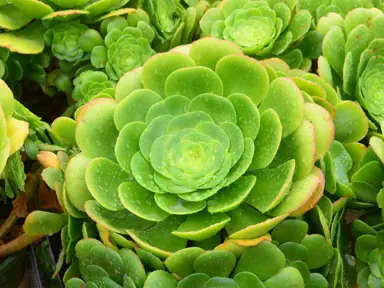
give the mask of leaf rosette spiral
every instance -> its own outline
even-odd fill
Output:
[[[65,173],[66,193],[76,212],[85,211],[91,218],[118,233],[128,233],[140,246],[147,247],[157,255],[164,256],[185,247],[187,240],[203,240],[215,235],[224,228],[232,239],[254,238],[264,234],[289,215],[302,215],[318,201],[324,191],[324,177],[320,169],[315,167],[315,161],[323,157],[333,141],[334,128],[331,116],[327,110],[314,102],[305,91],[312,82],[308,80],[301,81],[275,70],[288,65],[278,59],[263,63],[245,56],[239,48],[230,42],[211,38],[206,38],[171,51],[153,56],[141,67],[126,73],[115,87],[115,99],[105,98],[94,99],[83,106],[77,115],[75,132],[76,142],[82,152],[71,159]],[[114,223],[120,217],[124,223]],[[310,98],[304,102],[303,94]]]
[[[73,62],[82,58],[84,54],[84,50],[79,45],[80,36],[88,29],[86,25],[78,23],[73,23],[69,22],[67,23],[61,23],[55,24],[52,30],[53,31],[49,30],[45,33],[48,34],[52,33],[52,43],[51,47],[53,55],[57,58],[61,60],[65,60],[71,62]]]
[[[319,72],[322,78],[327,79],[328,83],[333,83],[341,88],[346,98],[351,97],[359,102],[361,106],[365,109],[369,116],[379,124],[384,120],[384,106],[383,97],[381,96],[384,79],[382,75],[383,67],[383,56],[384,40],[382,30],[382,26],[384,22],[384,15],[382,11],[376,8],[358,8],[349,12],[344,18],[334,13],[330,13],[326,16],[320,19],[317,29],[325,34],[323,45],[323,51],[324,57],[319,58]]]
[[[72,93],[73,100],[79,101],[79,105],[85,104],[96,97],[113,97],[115,82],[111,81],[106,74],[100,71],[93,71],[89,70],[82,73],[74,79],[74,85],[75,87]]]
[[[111,20],[107,18],[101,26],[105,25],[108,32],[104,39],[105,46],[96,46],[92,49],[91,56],[91,63],[97,68],[104,68],[109,77],[113,80],[118,80],[127,72],[142,65],[147,59],[155,53],[152,49],[150,44],[154,37],[154,32],[153,30],[146,21],[150,22],[146,13],[142,10],[135,13],[135,16],[128,15],[127,19],[120,17],[116,17]]]
[[[234,42],[241,47],[244,53],[261,58],[270,57],[273,55],[288,59],[296,63],[290,63],[291,68],[299,68],[303,60],[303,56],[300,50],[292,48],[293,44],[299,41],[309,30],[311,25],[312,17],[308,10],[300,10],[294,13],[295,3],[292,1],[285,3],[287,1],[275,1],[225,0],[220,3],[218,7],[209,9],[204,15],[200,22],[200,27],[204,33],[213,37]],[[299,61],[292,59],[299,58]]]

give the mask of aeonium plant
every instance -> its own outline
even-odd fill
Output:
[[[302,40],[303,36],[308,32],[311,26],[312,17],[308,10],[301,9],[295,12],[296,6],[295,1],[271,1],[231,0],[223,0],[215,7],[210,9],[205,13],[200,22],[201,29],[205,35],[209,35],[216,38],[232,41],[241,47],[244,53],[259,58],[280,57],[290,64],[291,69],[300,68],[309,69],[311,65],[309,59],[304,60],[302,51],[293,47]]]
[[[314,163],[324,156],[333,141],[334,129],[332,118],[328,111],[315,103],[305,102],[302,92],[291,78],[279,77],[273,66],[245,56],[239,48],[230,42],[212,38],[206,38],[168,52],[154,55],[141,67],[125,74],[119,81],[115,89],[115,99],[101,98],[91,100],[79,110],[76,120],[58,128],[57,133],[64,135],[72,134],[81,153],[71,158],[65,170],[65,193],[74,217],[85,217],[84,212],[96,222],[114,232],[127,234],[141,247],[163,258],[186,247],[188,240],[200,241],[225,234],[231,239],[252,239],[263,235],[287,217],[301,215],[313,207],[324,192],[324,174]]]
[[[375,7],[380,8],[380,1],[373,1],[367,0],[369,1],[353,0],[346,1],[340,0],[327,0],[318,2],[314,1],[313,2],[302,0],[298,0],[297,7],[300,10],[305,9],[309,11],[313,16],[317,22],[320,18],[326,15],[331,12],[336,13],[344,17],[350,11],[356,8],[373,8]]]
[[[380,126],[383,119],[383,107],[380,95],[382,79],[381,71],[383,64],[383,45],[384,41],[381,28],[381,23],[383,23],[384,15],[382,11],[376,8],[358,8],[349,12],[344,18],[336,13],[330,13],[321,18],[316,29],[325,35],[323,43],[323,51],[324,57],[319,58],[319,74],[330,83],[339,86],[343,93],[343,97],[357,100],[371,118]]]
[[[327,275],[318,273],[317,269],[329,264],[333,254],[333,248],[321,234],[308,234],[308,224],[300,220],[285,220],[273,230],[271,235],[267,234],[250,241],[230,240],[211,249],[204,249],[198,246],[194,246],[182,249],[174,253],[163,261],[152,253],[135,246],[129,246],[127,240],[114,236],[110,240],[115,246],[108,246],[96,239],[92,239],[86,235],[75,246],[76,259],[64,275],[63,280],[67,288],[83,285],[91,286],[94,284],[98,286],[107,285],[111,287],[159,287],[164,286],[169,288],[206,287],[231,287],[235,288],[258,287],[329,287]],[[103,261],[106,257],[111,261]],[[74,228],[70,228],[73,234]]]

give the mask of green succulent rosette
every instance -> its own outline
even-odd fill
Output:
[[[324,174],[314,163],[324,157],[333,141],[334,131],[332,116],[325,108],[315,103],[309,91],[316,80],[307,81],[299,77],[288,77],[289,65],[278,59],[261,62],[243,55],[241,50],[230,42],[209,37],[166,53],[157,54],[146,61],[144,65],[125,74],[116,85],[114,98],[98,98],[87,103],[77,113],[76,121],[62,119],[56,121],[54,131],[63,136],[72,134],[81,153],[71,158],[64,174],[68,211],[75,217],[85,217],[84,212],[96,222],[114,232],[128,234],[141,247],[151,251],[158,256],[165,257],[185,247],[188,240],[201,241],[219,235],[224,228],[230,239],[254,239],[266,233],[289,215],[299,216],[311,209],[322,196],[324,189]]]
[[[89,28],[84,24],[73,22],[67,22],[65,23],[60,23],[54,24],[53,28],[49,29],[45,34],[45,40],[47,45],[51,47],[52,53],[56,58],[60,60],[64,60],[70,62],[74,62],[81,59],[84,55],[84,51],[79,44],[81,35]]]
[[[76,259],[65,274],[63,278],[66,287],[78,287],[78,285],[96,286],[107,285],[111,287],[156,287],[163,286],[171,288],[196,287],[231,287],[235,288],[250,287],[330,287],[326,277],[332,278],[331,273],[318,273],[316,269],[323,267],[329,264],[334,254],[333,248],[322,235],[316,234],[305,235],[308,230],[308,224],[300,220],[287,220],[278,225],[272,233],[272,239],[269,234],[259,238],[255,241],[243,242],[230,241],[206,251],[198,246],[189,247],[178,251],[167,258],[164,262],[152,253],[132,245],[129,240],[119,234],[106,232],[104,228],[99,229],[100,237],[103,242],[91,238],[86,234],[80,234],[83,238],[75,245]],[[79,234],[80,227],[67,225],[68,235]],[[103,261],[107,257],[110,261]]]
[[[265,58],[279,56],[291,65],[292,69],[300,67],[304,61],[302,52],[294,47],[309,30],[311,26],[312,16],[307,10],[301,10],[294,13],[295,3],[291,0],[288,4],[283,1],[279,1],[223,0],[217,7],[209,9],[204,15],[200,21],[200,27],[204,34],[217,38],[231,41],[240,46],[245,54],[253,56],[257,58]]]
[[[357,284],[362,287],[368,283],[372,287],[378,287],[382,286],[383,280],[382,262],[383,244],[383,231],[377,231],[360,220],[356,220],[354,223],[356,228],[355,231],[361,233],[356,240],[355,250],[357,261],[359,261],[359,265],[356,265],[358,270],[357,280]],[[361,229],[356,229],[357,227]]]
[[[190,7],[188,12],[178,0],[169,0],[160,2],[155,0],[138,0],[138,7],[143,10],[149,15],[151,22],[155,28],[156,36],[154,43],[155,51],[167,51],[176,46],[187,43],[183,41],[183,37],[189,37],[189,35],[182,35],[186,32],[190,34],[192,29],[196,23],[195,23],[204,12],[205,5],[200,5],[199,14],[196,8]]]
[[[79,106],[84,104],[96,97],[113,97],[114,93],[115,82],[111,81],[106,74],[100,71],[95,71],[89,70],[84,72],[83,72],[77,77],[73,80],[74,84],[74,89],[72,93],[72,98],[77,101]]]
[[[325,16],[329,13],[336,13],[342,16],[347,15],[349,11],[358,8],[372,8],[377,7],[378,9],[382,1],[360,0],[326,0],[312,1],[298,0],[297,5],[297,10],[302,10],[304,9],[309,11],[313,15],[317,22],[321,17]]]
[[[142,13],[135,13],[132,17],[129,14],[127,19],[120,16],[115,17],[111,19],[107,18],[101,25],[105,27],[106,34],[103,45],[96,45],[91,48],[91,62],[94,67],[99,69],[103,67],[111,80],[118,80],[126,73],[140,66],[151,56],[155,53],[152,49],[150,44],[154,37],[154,31],[149,25],[149,17],[141,9]]]
[[[339,15],[334,13],[330,13],[319,21],[317,29],[325,35],[323,43],[323,51],[324,57],[319,58],[319,72],[322,78],[335,85],[339,86],[343,93],[343,97],[347,98],[356,99],[374,121],[379,124],[383,121],[383,107],[382,98],[380,94],[383,78],[381,74],[384,42],[381,29],[384,17],[383,12],[375,8],[368,9],[362,8],[358,8],[351,11],[343,18]]]

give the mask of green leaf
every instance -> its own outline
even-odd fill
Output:
[[[194,267],[194,263],[196,259],[206,252],[202,249],[197,247],[191,247],[180,250],[176,252],[166,259],[165,263],[164,263],[168,270],[173,273],[182,277],[187,277],[195,272]],[[202,261],[205,265],[207,261]],[[204,273],[207,273],[204,268]]]
[[[208,200],[208,212],[211,213],[226,212],[235,208],[245,201],[254,186],[256,182],[256,177],[251,175],[245,176],[240,178],[229,186],[222,189]]]
[[[218,233],[231,219],[224,213],[209,214],[207,211],[201,211],[201,212],[194,214],[189,215],[187,219],[183,224],[179,226],[177,230],[172,232],[175,235],[182,238],[199,241],[207,239],[212,237]]]
[[[119,165],[107,159],[99,157],[92,160],[88,165],[86,169],[85,176],[87,186],[92,196],[103,206],[107,209],[114,211],[118,211],[123,209],[124,207],[120,200],[119,195],[118,189],[120,185],[130,179],[130,177],[126,172],[121,169]]]
[[[264,282],[265,287],[268,288],[279,287],[283,288],[294,287],[301,288],[305,287],[304,285],[304,281],[300,273],[296,268],[290,267],[285,267],[287,268],[283,268],[280,272]]]
[[[8,49],[12,52],[16,52],[22,54],[38,54],[43,51],[45,46],[43,36],[45,29],[39,22],[35,22],[22,29],[14,32],[8,32],[0,34],[0,46]]]
[[[363,235],[356,239],[355,252],[357,257],[361,260],[365,262],[369,262],[369,257],[371,253],[375,248],[376,250],[376,237],[372,235]]]
[[[125,208],[139,217],[150,221],[154,221],[159,222],[167,218],[169,214],[163,210],[157,205],[154,196],[156,195],[152,192],[147,190],[135,181],[122,183],[118,188],[120,200]]]
[[[161,286],[169,288],[176,288],[177,286],[177,280],[170,274],[164,271],[156,271],[149,274],[144,284],[144,288],[156,288],[160,286],[161,288]]]
[[[90,158],[86,157],[83,153],[79,153],[70,159],[67,165],[64,176],[65,176],[65,183],[66,193],[68,198],[70,202],[77,210],[84,211],[84,205],[86,201],[94,199],[88,189],[86,185],[85,178],[85,173],[87,166],[91,160]]]
[[[171,73],[167,78],[165,84],[165,93],[166,97],[177,95],[181,95],[185,96],[190,99],[192,99],[201,94],[207,93],[211,93],[217,95],[223,95],[223,84],[221,80],[217,74],[209,68],[203,67],[188,67],[179,69]]]
[[[96,99],[89,102],[81,108],[80,114],[76,120],[77,124],[76,131],[76,141],[79,147],[84,154],[86,156],[90,158],[100,157],[104,157],[111,160],[115,160],[114,150],[118,132],[113,122],[115,110],[117,106],[116,101],[108,98],[99,98],[101,99]],[[103,133],[99,133],[99,131],[103,131]]]
[[[224,251],[209,251],[197,257],[193,264],[193,268],[195,272],[200,273],[204,273],[212,277],[229,277],[229,276],[236,265],[236,258],[234,254],[230,252]]]
[[[292,80],[282,77],[272,81],[272,82],[265,99],[262,103],[260,107],[260,111],[262,112],[268,109],[273,109],[278,115],[280,119],[283,129],[282,134],[283,138],[287,137],[299,127],[303,119],[304,106],[304,102],[303,97],[299,89]]]
[[[0,27],[10,30],[16,30],[21,28],[30,22],[33,18],[29,16],[24,14],[21,10],[12,5],[1,5],[0,8]]]
[[[261,64],[255,60],[245,56],[233,55],[229,55],[220,59],[217,64],[215,70],[223,82],[224,88],[224,97],[234,93],[241,93],[251,98],[253,102],[257,105],[266,97],[269,86],[269,80],[267,72]],[[256,82],[258,83],[257,87],[250,84]]]
[[[335,127],[336,129],[335,139],[341,142],[346,143],[350,143],[354,142],[359,141],[364,138],[368,131],[368,120],[364,112],[361,107],[357,103],[350,101],[342,101],[335,107],[336,111]]]
[[[161,258],[166,258],[175,252],[186,247],[187,240],[182,239],[173,235],[172,231],[176,230],[183,222],[186,218],[179,216],[174,216],[172,215],[163,221],[156,224],[150,228],[146,230],[141,231],[133,230],[128,229],[127,232],[131,237],[140,247],[149,251],[155,255]]]
[[[129,210],[111,211],[106,209],[102,206],[95,200],[90,200],[85,203],[85,210],[87,214],[94,222],[99,223],[103,226],[112,231],[118,233],[123,234],[127,234],[127,229],[146,229],[154,225],[155,223],[140,218],[128,211]]]
[[[2,173],[3,177],[11,186],[16,193],[16,195],[20,195],[20,192],[24,191],[24,188],[26,177],[24,170],[24,163],[22,162],[22,158],[20,152],[17,152],[8,157],[7,163]],[[54,178],[56,177],[54,176],[50,176]],[[60,177],[57,178],[61,179]]]
[[[300,243],[304,238],[308,232],[308,226],[307,222],[300,220],[293,219],[289,219],[284,221],[274,228],[274,229],[271,234],[273,240],[274,240],[281,244],[288,242]]]
[[[288,194],[291,187],[293,176],[295,169],[295,160],[290,160],[285,163],[275,168],[271,169],[255,170],[257,171],[251,172],[258,178],[257,184],[253,188],[248,198],[247,199],[247,203],[251,205],[260,211],[260,212],[265,213],[277,206],[284,198]]]
[[[246,247],[239,260],[234,273],[235,277],[238,273],[245,272],[251,272],[257,276],[261,281],[263,281],[271,277],[281,270],[284,266],[285,262],[285,258],[283,253],[274,245],[268,242],[263,242],[254,247]],[[256,258],[259,261],[255,261]]]
[[[146,275],[144,267],[138,256],[131,250],[126,248],[124,248],[119,251],[119,254],[123,262],[124,269],[123,267],[123,269],[126,275],[132,279],[136,286],[141,287],[142,287],[145,281],[146,277]]]
[[[50,168],[45,168],[42,173],[42,177],[43,179],[52,190],[56,190],[56,183],[58,183],[60,185],[62,185],[64,181],[64,176],[63,172],[59,169],[58,168],[48,167]]]
[[[318,234],[311,234],[313,235],[308,235],[301,241],[301,245],[302,245],[308,248],[308,258],[305,263],[307,264],[309,269],[315,269],[321,267],[325,265],[332,259],[333,253],[333,248],[323,236]]]
[[[68,216],[64,214],[59,214],[42,211],[34,211],[27,215],[23,228],[26,234],[30,236],[40,236],[51,235],[58,232],[66,225],[68,220]]]
[[[162,96],[165,96],[165,86],[166,80],[170,74],[178,69],[186,67],[190,67],[195,66],[194,61],[188,56],[179,53],[173,52],[162,54],[158,54],[152,57],[144,64],[142,74],[142,82],[144,87],[152,90]]]
[[[273,218],[262,214],[258,211],[252,207],[247,204],[242,204],[242,205],[231,211],[227,214],[231,217],[231,221],[227,224],[226,229],[228,233],[230,238],[235,239],[250,239],[258,237],[266,233],[286,218],[287,214],[279,216]]]

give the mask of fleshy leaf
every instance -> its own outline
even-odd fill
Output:
[[[123,234],[127,234],[127,229],[146,229],[154,225],[155,223],[140,218],[126,210],[114,211],[107,210],[96,201],[94,200],[90,200],[85,203],[85,210],[89,217],[94,221],[101,224],[105,227],[117,233]]]
[[[273,109],[278,115],[280,119],[282,126],[282,137],[285,138],[297,129],[300,125],[303,119],[304,109],[304,102],[302,94],[300,90],[293,81],[288,78],[280,77],[273,81],[272,81],[265,100],[261,103],[260,110],[262,112],[268,109]]]
[[[214,73],[211,69],[204,67],[194,67],[182,68],[177,70],[171,73],[167,78],[165,84],[165,91],[166,97],[177,95],[181,95],[185,96],[190,99],[192,99],[201,94],[207,93],[211,93],[217,95],[223,95],[223,84],[221,80],[216,73]]]
[[[67,223],[68,219],[67,215],[63,214],[59,214],[42,211],[32,211],[27,217],[24,224],[23,228],[26,234],[30,236],[36,236],[40,235],[42,236],[47,235],[51,235],[60,231]]]
[[[194,61],[188,56],[180,53],[172,52],[167,53],[158,54],[149,59],[143,66],[142,75],[142,81],[143,85],[146,89],[150,89],[162,96],[165,96],[165,86],[166,80],[170,74],[178,69],[182,68],[195,66]]]
[[[280,145],[281,140],[282,136],[282,126],[278,115],[273,109],[268,109],[261,113],[260,130],[256,139],[254,143],[255,145],[255,150],[250,168],[250,170],[261,169],[266,168],[274,159]],[[272,134],[271,131],[275,131]]]
[[[312,123],[306,120],[304,120],[298,128],[290,135],[282,140],[280,147],[274,160],[272,163],[272,166],[276,166],[286,162],[291,159],[295,159],[296,168],[295,169],[294,179],[299,180],[304,179],[311,171],[314,166],[316,153],[316,140],[315,129]]]
[[[226,212],[233,209],[238,206],[245,201],[250,193],[256,182],[256,177],[251,175],[245,176],[240,178],[229,186],[222,189],[208,200],[208,212],[211,213]]]
[[[349,143],[358,141],[365,137],[368,131],[368,120],[364,113],[362,109],[357,103],[350,101],[341,101],[336,107],[336,113],[335,126],[336,130],[335,139],[341,142],[345,143]]]
[[[189,215],[187,219],[177,230],[172,232],[175,235],[182,238],[199,241],[212,237],[224,227],[231,219],[225,214],[223,213],[209,214],[206,210],[195,214]]]
[[[196,259],[200,256],[206,252],[202,249],[197,247],[191,247],[180,250],[176,252],[166,259],[165,265],[169,271],[182,277],[187,277],[195,272],[193,266]],[[203,272],[206,273],[206,271]]]
[[[0,34],[0,46],[8,49],[12,52],[16,52],[20,54],[38,54],[43,51],[45,46],[43,36],[46,29],[38,22],[34,22],[33,24],[29,25],[22,29],[14,32],[8,32]]]
[[[247,247],[242,254],[235,269],[234,274],[235,276],[242,272],[251,272],[256,275],[259,279],[263,281],[269,278],[275,274],[283,268],[285,263],[285,257],[283,253],[274,245],[268,242],[263,242],[258,245],[254,247]],[[255,259],[259,259],[259,261],[254,261]]]
[[[186,247],[187,240],[182,239],[173,235],[172,231],[176,230],[179,225],[182,224],[185,218],[180,216],[170,216],[165,220],[156,224],[152,227],[146,230],[139,231],[135,230],[127,230],[127,232],[136,243],[142,248],[147,250],[151,252],[155,255],[161,258],[167,258],[173,253],[177,251]]]
[[[278,205],[284,198],[288,193],[291,187],[293,176],[295,169],[295,160],[290,160],[285,163],[275,168],[271,169],[257,170],[252,173],[256,176],[258,180],[247,199],[247,203],[258,209],[260,212],[264,213],[272,209]]]
[[[124,207],[120,200],[118,190],[119,185],[129,180],[129,176],[126,172],[121,169],[119,165],[107,159],[103,158],[94,158],[88,165],[86,169],[85,177],[87,186],[92,196],[102,205],[106,208],[112,211],[117,211],[123,209]]]
[[[243,204],[235,209],[228,213],[231,218],[231,222],[227,223],[226,229],[231,239],[246,239],[255,238],[260,236],[266,233],[282,221],[288,216],[287,214],[279,216],[272,218],[262,214],[258,211],[252,207],[247,204]]]
[[[229,55],[220,59],[216,66],[216,72],[222,80],[224,87],[224,97],[234,93],[241,93],[246,95],[251,98],[253,102],[257,105],[263,100],[267,93],[269,86],[269,80],[267,72],[259,62],[251,58],[245,56]],[[257,90],[251,83],[255,82],[258,82]]]
[[[86,201],[94,199],[90,193],[86,185],[85,178],[85,174],[86,168],[91,159],[86,157],[83,153],[80,153],[71,158],[67,165],[64,176],[65,176],[65,183],[66,193],[71,204],[77,209],[84,212],[84,205]]]
[[[288,194],[282,202],[274,209],[269,213],[272,215],[278,215],[289,214],[297,210],[301,207],[306,204],[311,197],[317,190],[320,184],[321,179],[318,173],[319,169],[315,167],[309,175],[305,178],[301,180],[294,182],[293,183],[290,190]]]
[[[136,182],[132,181],[130,182],[126,182],[119,185],[118,189],[119,193],[119,197],[121,202],[125,208],[139,217],[150,221],[154,221],[158,222],[163,220],[167,218],[169,214],[161,209],[157,206],[154,197],[154,193],[147,190]]]
[[[76,141],[80,149],[83,151],[84,155],[90,158],[101,157],[105,157],[114,161],[115,157],[114,151],[116,140],[118,136],[118,132],[113,122],[114,114],[117,104],[115,100],[104,98],[98,98],[90,101],[82,107],[76,120],[77,124],[76,131]]]
[[[230,252],[224,251],[209,251],[197,257],[193,264],[194,271],[198,273],[205,273],[212,277],[229,277],[229,276],[236,265],[236,258],[234,254]]]
[[[236,45],[230,42],[218,39],[207,37],[208,38],[203,38],[197,41],[193,42],[189,55],[195,61],[196,65],[200,66],[204,66],[209,68],[215,70],[216,65],[219,60],[224,57],[231,54],[237,54],[241,55],[243,54],[240,48]],[[211,12],[214,8],[207,10],[206,14]],[[220,43],[220,45],[217,44]]]

